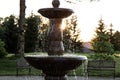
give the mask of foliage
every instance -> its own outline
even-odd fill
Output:
[[[109,34],[110,38],[110,42],[113,44],[115,52],[116,51],[120,51],[120,47],[119,49],[120,45],[120,32],[118,31],[112,32],[114,31],[112,23],[110,25]]]
[[[5,44],[0,38],[0,58],[1,58],[5,57],[8,53],[6,51],[4,47],[5,45]]]
[[[68,20],[66,20],[66,25],[67,25],[64,30],[63,33],[63,40],[65,51],[69,51],[70,49],[71,39],[70,30],[68,25],[68,23],[69,25]]]
[[[3,18],[0,18],[0,39],[4,41],[5,37],[4,32],[5,34],[5,27],[2,26]]]
[[[71,17],[70,20],[66,20],[66,26],[63,32],[63,37],[64,39],[63,40],[65,48],[65,52],[66,51],[78,52],[76,51],[80,52],[82,47],[82,43],[80,39],[80,30],[77,26],[77,18],[75,15]]]
[[[114,60],[116,58],[114,57],[116,56],[105,53],[96,53],[90,56],[90,58],[94,60]]]
[[[2,41],[3,39],[6,45],[5,46],[5,47],[7,51],[7,52],[11,53],[15,53],[16,52],[17,40],[17,35],[18,37],[17,30],[18,32],[17,25],[17,17],[16,19],[14,15],[10,15],[10,16],[5,18],[2,24],[1,31],[1,35],[3,36],[2,39],[3,37]]]
[[[44,49],[47,49],[47,43],[46,45],[47,41],[46,37],[48,26],[48,24],[46,23],[41,22],[43,21],[43,18],[39,16],[33,15],[33,14],[27,18],[26,19],[26,23],[24,27],[24,32],[26,33],[25,37],[26,38],[25,42],[26,40],[25,45],[25,51],[27,52],[28,47],[30,51],[31,50],[33,51],[31,52],[36,51],[47,51]],[[19,27],[18,26],[18,19],[13,15],[8,16],[10,17],[6,17],[2,19],[1,17],[0,20],[0,39],[5,42],[5,50],[6,48],[7,52],[12,53],[16,53],[19,52],[15,50],[17,50],[18,42],[17,44],[18,40],[18,33],[22,33],[19,31],[21,31]],[[26,28],[26,32],[25,31]]]
[[[5,39],[5,34],[4,36],[5,32],[5,27],[2,27],[0,24],[0,39],[4,41]]]
[[[71,0],[64,0],[69,3],[76,4],[77,2],[81,2],[85,0],[73,0],[75,1]],[[99,1],[101,0],[87,0],[88,2]]]
[[[39,33],[39,25],[41,21],[39,17],[40,16],[36,16],[32,14],[31,16],[26,19],[26,23],[27,27],[26,25],[25,39],[25,52],[33,52],[38,51],[39,43],[39,37],[38,39]]]
[[[99,26],[96,30],[96,34],[94,39],[92,41],[92,45],[95,52],[100,53],[107,53],[112,54],[114,51],[113,46],[110,42],[110,37],[107,31],[104,23],[102,19],[100,19],[99,22]]]
[[[49,27],[48,26],[49,22],[48,24],[45,23],[41,23],[40,28],[40,30],[39,41],[40,39],[39,43],[40,51],[43,52],[47,51],[48,47],[48,45],[47,32]]]
[[[120,51],[120,32],[118,31],[116,31],[113,35],[111,39],[111,43],[114,45],[114,50],[116,51]]]

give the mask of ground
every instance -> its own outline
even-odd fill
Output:
[[[41,76],[0,76],[0,80],[43,80],[45,79]],[[80,77],[76,76],[78,77],[71,76],[73,77],[68,77],[68,80],[114,80],[113,78],[111,77],[91,77],[88,79],[84,77]],[[116,78],[115,80],[116,80],[120,80],[120,78]]]

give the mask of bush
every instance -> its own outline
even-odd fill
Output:
[[[7,53],[4,47],[5,45],[5,44],[0,38],[0,58],[2,58],[6,56],[7,54]]]
[[[112,55],[105,53],[96,53],[90,56],[90,58],[92,58],[94,60],[114,60],[115,56],[113,55]]]

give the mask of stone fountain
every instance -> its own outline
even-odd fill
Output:
[[[47,53],[49,54],[45,56],[37,55],[28,55],[24,56],[26,60],[27,60],[29,64],[38,69],[43,70],[41,71],[45,74],[44,79],[47,80],[67,80],[66,76],[69,71],[74,69],[78,67],[86,60],[87,60],[87,57],[85,56],[74,56],[64,55],[64,48],[62,40],[63,40],[63,32],[61,28],[62,19],[65,18],[69,17],[73,12],[71,9],[61,8],[59,8],[60,3],[59,0],[53,0],[52,2],[53,8],[47,8],[39,9],[38,12],[43,16],[47,18],[49,18],[50,22],[50,27],[48,31],[48,42],[49,40],[48,44],[48,48]]]

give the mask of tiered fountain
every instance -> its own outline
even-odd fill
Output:
[[[49,47],[47,51],[48,55],[44,56],[38,55],[40,56],[36,55],[26,55],[25,58],[29,63],[30,64],[34,67],[38,69],[42,70],[45,75],[45,77],[44,75],[45,80],[67,80],[66,76],[69,71],[74,69],[81,65],[85,60],[87,60],[86,56],[70,56],[63,54],[64,52],[64,48],[62,40],[63,40],[63,32],[61,28],[62,19],[67,17],[71,15],[74,12],[70,9],[62,8],[58,8],[60,4],[59,0],[53,0],[52,4],[54,8],[47,8],[39,9],[39,11],[38,12],[45,17],[50,19],[50,27],[48,33],[48,47]]]

